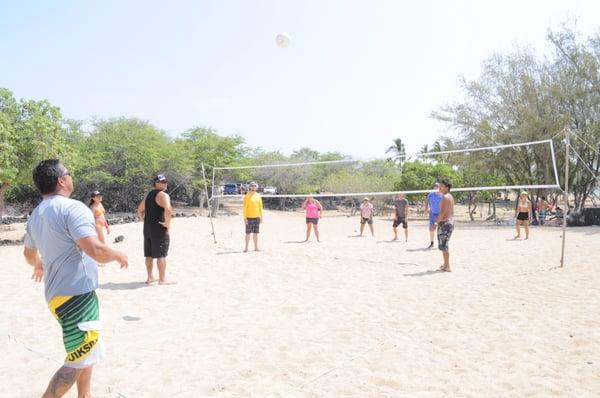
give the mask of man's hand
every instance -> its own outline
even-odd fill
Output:
[[[118,257],[117,255],[116,261],[120,264],[120,268],[123,269],[129,268],[128,267],[128,258],[126,254],[121,252],[118,252]]]
[[[166,223],[166,222],[159,221],[159,224],[163,226],[167,231],[167,232],[169,231],[169,227]]]
[[[39,267],[35,267],[31,279],[32,279],[37,283],[41,282],[43,279],[43,268]]]

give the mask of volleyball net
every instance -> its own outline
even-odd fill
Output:
[[[344,159],[252,165],[222,166],[213,166],[211,198],[221,200],[238,200],[247,192],[250,181],[257,182],[262,198],[302,198],[309,194],[315,197],[369,197],[388,196],[401,193],[409,195],[431,192],[432,183],[447,177],[452,183],[452,192],[531,190],[538,189],[547,190],[560,189],[556,158],[552,139],[529,142],[470,148],[450,148],[440,151],[403,154],[395,162],[383,159],[370,160]]]

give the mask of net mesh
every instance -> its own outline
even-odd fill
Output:
[[[432,183],[442,178],[448,178],[453,182],[452,192],[460,192],[525,189],[559,189],[558,173],[552,140],[539,141],[482,147],[449,149],[440,151],[404,155],[395,162],[386,159],[366,161],[350,159],[235,166],[218,166],[213,168],[212,199],[239,198],[247,192],[249,181],[257,181],[262,198],[304,198],[308,193],[315,197],[367,197],[387,196],[400,193],[417,194],[430,192]]]

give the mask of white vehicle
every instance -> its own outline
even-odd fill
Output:
[[[265,186],[263,190],[263,194],[272,195],[276,195],[277,193],[277,188],[273,186]]]

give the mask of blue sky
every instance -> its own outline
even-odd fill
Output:
[[[228,0],[200,1],[0,1],[0,87],[10,88],[18,98],[47,99],[61,107],[64,117],[80,119],[132,116],[147,120],[174,136],[194,126],[212,127],[222,134],[241,134],[251,146],[288,153],[305,145],[321,151],[338,151],[360,158],[382,157],[394,138],[402,138],[410,152],[434,141],[445,129],[444,125],[430,119],[431,112],[461,97],[458,77],[476,78],[483,60],[495,53],[509,53],[516,45],[531,47],[543,55],[550,49],[545,37],[549,28],[557,29],[562,22],[576,20],[577,30],[586,36],[599,30],[600,1],[369,1],[365,0],[277,1]],[[275,34],[286,31],[292,38],[292,46],[284,50],[275,47]]]

